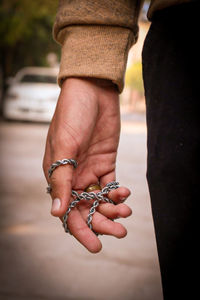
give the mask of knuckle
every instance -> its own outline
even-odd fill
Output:
[[[107,219],[102,219],[104,220],[100,220],[96,222],[96,226],[98,226],[102,229],[104,229],[104,226],[106,228],[109,223],[109,220]]]
[[[77,232],[78,232],[83,234],[88,232],[88,228],[87,225],[83,225],[79,227],[77,227]]]
[[[71,178],[63,177],[59,176],[59,172],[55,172],[55,174],[54,172],[50,178],[50,182],[53,188],[54,187],[58,187],[62,188],[61,187],[65,188],[71,185]]]
[[[58,175],[57,177],[54,173],[50,178],[51,185],[54,186],[60,186],[61,185],[61,181],[60,180]]]
[[[46,160],[43,160],[42,165],[43,172],[47,180],[48,176],[48,164]]]

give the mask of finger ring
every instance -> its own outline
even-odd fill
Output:
[[[49,167],[48,174],[49,178],[50,178],[54,170],[58,167],[62,165],[64,165],[68,164],[73,165],[74,169],[75,168],[77,167],[77,163],[76,160],[72,159],[63,159],[61,160],[57,160],[55,163],[51,164],[50,169]]]
[[[85,190],[85,192],[89,192],[87,193],[97,190],[101,190],[101,186],[98,184],[92,184],[88,186]]]
[[[62,165],[66,165],[68,164],[73,165],[74,168],[78,167],[76,166],[78,165],[76,160],[72,159],[63,159],[61,160],[57,160],[55,163],[51,164],[51,165],[48,171],[48,175],[49,179],[51,177],[54,170],[58,167]],[[49,182],[47,189],[47,193],[51,193],[52,189],[51,185],[50,184]]]

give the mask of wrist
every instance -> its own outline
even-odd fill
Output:
[[[92,78],[78,77],[69,77],[65,79],[62,85],[61,92],[59,99],[59,102],[69,107],[69,105],[75,107],[79,110],[83,106],[91,111],[95,111],[104,110],[104,109],[113,111],[118,110],[119,102],[119,94],[115,86],[111,81],[103,79]]]
[[[112,80],[107,79],[91,77],[85,77],[84,79],[96,85],[101,88],[106,88],[116,90],[116,92],[118,91],[117,87],[118,86],[111,81]]]
[[[118,88],[116,84],[114,84],[111,80],[107,79],[91,77],[68,77],[63,81],[62,85],[62,89],[66,83],[67,82],[74,82],[79,81],[82,83],[84,82],[94,88],[98,88],[107,90],[108,92],[109,90],[117,93],[118,95],[119,93]]]

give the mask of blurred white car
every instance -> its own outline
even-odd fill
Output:
[[[55,108],[60,91],[60,89],[57,83],[57,79],[58,69],[50,68],[31,67],[27,67],[22,69],[17,73],[15,77],[9,80],[9,87],[5,96],[4,109],[3,113],[5,118],[13,120],[34,121],[42,121],[49,122],[52,118]]]

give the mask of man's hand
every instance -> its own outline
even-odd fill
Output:
[[[46,143],[46,147],[43,164],[44,172],[47,180],[51,185],[52,189],[51,196],[53,201],[51,213],[55,216],[62,218],[66,211],[71,200],[71,189],[81,192],[91,185],[99,182],[103,188],[107,183],[115,180],[115,165],[120,133],[120,121],[119,98],[118,93],[113,85],[109,81],[79,78],[69,78],[64,81],[53,118],[50,125]],[[92,224],[94,231],[103,234],[108,234],[121,238],[126,235],[126,229],[121,224],[109,220],[120,217],[128,217],[131,213],[131,209],[126,205],[122,203],[131,193],[126,187],[121,187],[110,192],[109,197],[119,205],[101,203],[93,217]],[[71,232],[77,240],[81,243],[91,252],[97,252],[101,250],[101,243],[97,236],[90,230],[86,223],[87,216],[90,208],[88,203],[84,203],[79,205],[70,212],[68,219],[68,226]],[[48,170],[51,164],[56,161],[65,158],[72,158],[77,160],[79,166],[74,170],[71,165],[60,166],[55,169],[49,180],[48,175]]]

